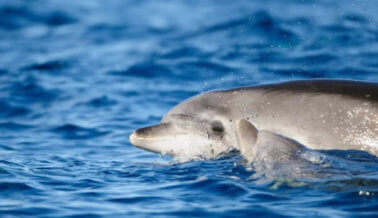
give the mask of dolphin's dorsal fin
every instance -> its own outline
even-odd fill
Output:
[[[248,159],[248,157],[250,157],[253,152],[253,148],[255,144],[257,139],[258,131],[256,127],[251,123],[245,119],[241,119],[236,121],[236,133],[240,151],[242,155]]]

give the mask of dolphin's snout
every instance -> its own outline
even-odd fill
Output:
[[[129,139],[130,143],[137,147],[153,152],[157,153],[161,153],[162,151],[162,147],[160,143],[160,141],[164,140],[167,137],[174,135],[173,132],[174,129],[172,124],[168,122],[164,123],[138,129],[133,132],[129,137]]]
[[[131,144],[138,147],[145,148],[146,141],[147,139],[147,142],[156,138],[162,137],[168,133],[168,131],[167,131],[171,125],[170,123],[162,123],[155,125],[151,126],[142,128],[136,130],[129,136],[129,140]]]
[[[134,131],[135,136],[143,138],[147,138],[163,136],[167,134],[167,130],[171,127],[171,123],[162,123],[160,124],[159,124],[151,126],[138,129]]]
[[[136,145],[136,136],[135,132],[131,134],[130,133],[129,139],[130,143],[134,145]]]

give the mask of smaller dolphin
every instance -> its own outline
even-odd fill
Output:
[[[252,169],[256,172],[250,177],[264,183],[275,180],[283,182],[287,182],[291,185],[305,185],[294,181],[298,179],[321,178],[326,174],[322,173],[331,165],[340,168],[342,164],[342,161],[307,148],[301,144],[294,140],[272,132],[267,130],[258,130],[253,124],[246,120],[243,119],[236,121],[236,134],[240,149],[240,153],[247,162],[246,169]]]
[[[293,140],[267,130],[257,130],[255,126],[247,120],[241,119],[236,122],[236,133],[238,142],[240,147],[240,151],[244,158],[249,162],[259,162],[263,161],[266,162],[273,161],[277,163],[287,162],[293,160],[297,160],[302,153],[307,150],[304,146]]]

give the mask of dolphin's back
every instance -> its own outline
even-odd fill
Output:
[[[266,84],[236,88],[237,89],[226,90],[226,92],[238,90],[254,90],[256,89],[263,90],[266,92],[285,92],[308,93],[317,93],[336,94],[348,96],[360,99],[368,98],[372,101],[378,101],[378,83],[361,81],[345,80],[321,79],[316,79],[314,80],[298,80],[278,83],[272,84]]]

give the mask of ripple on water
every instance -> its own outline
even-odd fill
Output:
[[[88,101],[87,104],[93,107],[102,107],[111,106],[117,104],[117,101],[112,99],[107,96],[104,95],[104,96],[94,98]]]
[[[4,100],[0,100],[0,109],[1,107],[0,113],[0,117],[5,118],[10,118],[14,117],[23,116],[27,115],[30,111],[28,108],[20,106],[10,104],[6,101]]]
[[[149,196],[131,196],[116,198],[112,198],[108,200],[108,201],[125,204],[147,203],[149,204],[160,203],[164,203],[169,201],[168,199],[164,199],[159,196],[153,196],[147,195]]]
[[[170,60],[175,59],[181,59],[191,57],[196,59],[199,58],[205,58],[209,56],[210,56],[210,54],[200,50],[199,48],[188,46],[184,46],[177,48],[175,47],[169,50],[170,51],[163,52],[160,56],[161,58],[165,58]]]
[[[12,122],[0,122],[0,130],[5,131],[20,131],[25,130],[30,128],[34,128],[33,127],[32,125],[28,125]]]
[[[0,167],[0,178],[11,178],[9,177],[13,175],[12,174],[4,168]],[[1,149],[2,148],[4,147],[0,145]]]
[[[242,39],[242,42],[238,42],[235,44],[250,42],[263,42],[266,46],[279,45],[282,47],[291,47],[297,45],[300,41],[299,37],[294,33],[288,29],[285,28],[280,24],[285,22],[285,21],[273,16],[266,11],[257,11],[254,13],[243,17],[221,22],[222,23],[211,25],[199,31],[190,33],[183,35],[182,39],[191,39],[201,37],[207,37],[227,43]],[[222,38],[226,37],[226,39]]]
[[[127,70],[113,71],[112,71],[108,73],[112,75],[124,76],[143,77],[147,78],[162,77],[166,77],[172,75],[172,73],[170,69],[164,65],[153,62],[145,62],[141,63],[135,64],[126,69]]]
[[[98,130],[95,128],[88,128],[82,127],[78,125],[72,124],[65,124],[51,129],[52,132],[59,134],[66,139],[89,139],[99,137],[108,134],[108,132],[106,131],[102,131]]]
[[[24,183],[14,182],[0,182],[0,192],[12,192],[31,191],[36,189]]]
[[[28,71],[35,70],[52,73],[52,74],[65,69],[69,67],[72,64],[68,61],[60,60],[53,60],[49,61],[40,63],[34,63],[28,66],[26,66],[22,69]]]
[[[15,30],[32,25],[41,25],[39,24],[50,26],[59,26],[63,25],[70,24],[76,21],[76,19],[66,13],[57,10],[51,11],[43,11],[45,12],[34,10],[37,8],[33,8],[20,4],[19,6],[13,5],[7,5],[0,7],[0,17],[5,17],[8,19],[0,19],[0,28],[4,28],[10,30]]]
[[[13,101],[17,101],[21,103],[50,103],[57,98],[60,92],[57,90],[52,89],[48,89],[39,84],[38,83],[36,78],[32,77],[27,77],[21,81],[19,81],[8,85],[11,87],[10,94],[11,97]]]

